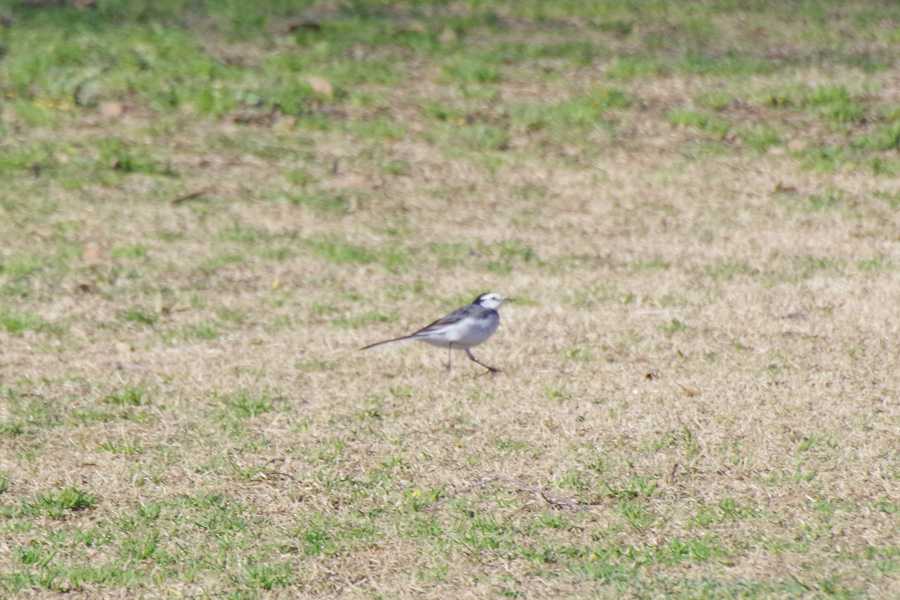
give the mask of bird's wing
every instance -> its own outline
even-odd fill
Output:
[[[406,337],[411,338],[426,337],[435,330],[457,323],[471,316],[473,311],[473,305],[468,305],[458,309],[431,323]]]
[[[424,337],[428,337],[430,333],[441,327],[454,324],[471,316],[474,310],[481,308],[475,305],[466,305],[431,323],[411,334],[393,339],[381,341],[361,348],[361,350],[368,349],[383,344],[410,339],[416,339]]]

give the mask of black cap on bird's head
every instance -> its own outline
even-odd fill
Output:
[[[504,303],[512,301],[512,299],[506,298],[500,294],[493,292],[489,292],[480,295],[472,302],[485,308],[496,310]]]

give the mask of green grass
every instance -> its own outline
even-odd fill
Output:
[[[145,257],[148,251],[148,248],[142,245],[117,244],[112,250],[111,254],[114,258],[129,259],[136,259]]]
[[[214,322],[201,322],[187,327],[181,332],[181,336],[185,339],[210,340],[219,340],[221,333]]]
[[[843,86],[837,87],[821,86],[813,89],[803,103],[808,106],[818,115],[834,123],[852,122],[860,118],[865,112],[863,106],[854,101],[848,91]]]
[[[731,126],[727,121],[713,117],[694,111],[682,109],[672,109],[667,115],[669,122],[673,125],[680,127],[691,127],[699,130],[708,132],[720,137],[724,135],[728,132]]]
[[[777,130],[767,125],[762,125],[757,127],[745,130],[740,133],[741,140],[747,147],[760,154],[764,153],[770,148],[781,143],[781,136]]]
[[[266,395],[256,396],[248,392],[238,392],[218,398],[216,399],[224,405],[224,410],[236,417],[241,418],[253,418],[258,416],[273,409],[274,404],[274,400],[270,397]]]
[[[117,393],[109,395],[105,398],[105,403],[127,406],[139,406],[145,403],[146,392],[143,388],[137,387],[127,387]]]
[[[770,598],[892,596],[900,568],[897,545],[887,533],[898,503],[885,492],[898,480],[892,407],[897,393],[888,377],[897,353],[889,299],[894,285],[900,108],[893,95],[900,7],[884,2],[508,2],[218,2],[108,0],[92,5],[1,0],[0,79],[0,348],[0,534],[0,596],[392,597],[431,596],[576,597]],[[452,310],[488,289],[516,297],[495,337],[473,351],[504,374],[483,375],[459,352],[449,375],[440,367],[447,353],[423,344],[405,347],[424,363],[395,369],[391,352],[357,352],[381,333]],[[875,532],[862,544],[853,530]]]
[[[308,192],[304,191],[288,195],[287,199],[290,204],[302,207],[307,209],[318,215],[340,215],[359,207],[359,200],[355,196],[345,193],[317,190]]]
[[[622,89],[610,88],[597,91],[585,96],[577,97],[552,105],[524,105],[517,107],[514,113],[513,123],[517,126],[530,130],[549,130],[557,134],[570,134],[574,131],[589,130],[603,126],[602,116],[610,110],[627,108],[633,102]]]
[[[386,314],[379,311],[370,311],[363,314],[345,317],[331,321],[332,325],[339,328],[357,328],[362,327],[376,323],[387,322],[396,322],[399,318],[393,314]]]
[[[139,309],[132,308],[124,311],[120,311],[116,314],[118,319],[145,325],[152,325],[157,321],[158,317],[155,315],[149,314]]]
[[[95,506],[98,498],[86,491],[74,486],[69,486],[58,491],[35,494],[30,500],[23,500],[19,505],[1,504],[0,511],[8,518],[14,518],[46,516],[52,518],[60,518],[72,512],[86,510]]]
[[[24,313],[2,312],[0,315],[0,329],[4,330],[12,335],[21,336],[30,331],[38,333],[50,333],[59,336],[65,334],[67,330],[67,326],[50,323],[32,313]]]

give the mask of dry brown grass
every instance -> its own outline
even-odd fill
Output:
[[[269,125],[240,125],[188,115],[169,115],[161,136],[153,115],[129,109],[121,119],[48,130],[19,128],[22,142],[119,137],[151,150],[180,174],[177,180],[135,173],[113,186],[89,183],[71,190],[39,177],[16,179],[0,218],[3,261],[23,254],[47,258],[44,267],[22,277],[0,269],[3,314],[32,314],[52,328],[0,329],[0,474],[6,481],[0,564],[7,590],[29,597],[376,597],[476,598],[499,597],[897,597],[900,486],[897,298],[900,294],[897,211],[877,194],[900,194],[897,178],[862,166],[810,171],[780,143],[761,155],[724,139],[725,150],[702,156],[705,133],[670,125],[666,113],[723,82],[685,74],[620,83],[634,104],[618,110],[613,132],[600,128],[582,140],[543,141],[544,132],[510,129],[509,151],[451,153],[417,133],[435,126],[417,107],[420,99],[465,103],[434,67],[400,87],[384,90],[387,117],[405,122],[407,137],[361,137],[340,126],[317,132],[285,119]],[[475,354],[506,372],[492,379],[460,355],[448,377],[442,351],[411,343],[358,352],[361,345],[413,330],[487,289],[523,300],[503,308],[501,329]],[[565,99],[597,87],[597,64],[543,85],[519,81],[496,83],[497,106],[481,102],[484,118],[514,102]],[[323,212],[282,200],[297,189],[283,174],[300,168],[315,178],[308,187],[351,197],[347,211]],[[60,516],[19,510],[40,495],[71,486],[96,496],[93,506]],[[748,99],[787,76],[780,71],[741,82],[748,126],[767,122],[769,111]],[[875,106],[890,105],[893,72],[854,73]],[[845,85],[845,70],[795,70],[787,74],[800,86]],[[315,244],[336,242],[366,247],[373,257],[342,262]],[[278,565],[291,575],[269,587],[251,574],[258,565]],[[241,394],[271,400],[256,415],[227,404]],[[55,581],[15,586],[13,576],[55,570]],[[72,575],[105,567],[134,574],[133,580]],[[114,396],[134,387],[147,391],[139,406],[117,404]],[[152,553],[142,557],[128,543],[156,532]],[[347,122],[369,122],[377,112],[349,106]],[[20,549],[45,548],[46,564],[24,562]],[[810,205],[809,196],[842,193],[834,205]],[[390,159],[409,163],[402,175],[382,169]],[[124,316],[131,309],[153,319],[152,326]],[[171,200],[201,189],[205,194],[173,205]],[[396,320],[366,322],[373,310]],[[148,505],[162,507],[156,518],[141,516]],[[76,250],[55,262],[63,242]]]

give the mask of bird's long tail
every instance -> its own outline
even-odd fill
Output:
[[[404,341],[402,340],[412,339],[413,336],[406,336],[402,337],[378,342],[368,345],[359,350],[364,350],[372,348],[381,345],[398,341]]]

